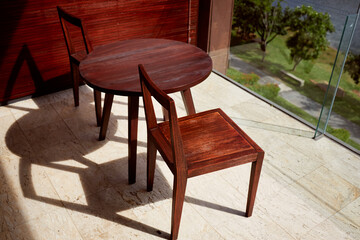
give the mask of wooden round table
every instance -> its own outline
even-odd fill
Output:
[[[128,109],[128,119],[129,131],[128,135],[129,153],[129,183],[134,183],[136,178],[136,159],[137,137],[139,98],[142,94],[140,84],[138,68],[138,64],[143,64],[148,74],[157,85],[163,90],[168,93],[180,91],[184,100],[185,106],[188,114],[194,114],[195,110],[191,94],[190,88],[206,79],[212,71],[212,62],[207,53],[192,45],[185,43],[172,40],[160,39],[130,39],[132,40],[119,41],[96,47],[80,64],[80,73],[86,83],[91,87],[105,93],[105,99],[100,131],[99,140],[103,140],[105,137],[111,110],[114,95],[118,95],[129,96]],[[100,107],[97,107],[97,115],[100,115]]]

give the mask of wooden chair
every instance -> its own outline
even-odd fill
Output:
[[[79,105],[79,83],[81,77],[79,73],[79,67],[80,63],[92,50],[92,46],[88,38],[86,29],[81,19],[74,16],[64,11],[61,7],[57,6],[57,9],[59,17],[65,40],[69,57],[70,64],[73,83],[73,91],[75,107]],[[76,51],[74,43],[72,40],[67,24],[70,24],[80,29],[85,49],[80,51]],[[101,120],[101,93],[94,89],[95,112],[96,112],[97,125],[100,126]]]
[[[249,188],[246,211],[246,216],[250,217],[252,213],[264,155],[263,150],[248,136],[220,109],[216,109],[195,114],[184,117],[178,119],[174,101],[166,93],[159,89],[146,73],[143,66],[139,65],[140,78],[143,95],[148,134],[147,151],[147,190],[152,192],[154,177],[156,153],[157,149],[174,175],[174,184],[172,210],[171,239],[177,239],[182,210],[185,194],[185,190],[188,178],[246,163],[252,163]],[[155,98],[169,113],[169,121],[157,123],[151,96]]]

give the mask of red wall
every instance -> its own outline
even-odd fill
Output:
[[[70,0],[63,1],[29,0],[2,0],[0,4],[1,13],[0,20],[0,102],[5,105],[7,100],[35,94],[41,94],[69,87],[71,82],[69,72],[69,61],[63,36],[57,13],[56,6],[61,6],[67,11],[82,18],[85,22],[92,45],[95,46],[123,39],[152,37],[172,39],[196,44],[196,39],[198,16],[198,0],[109,0],[105,1],[99,0],[76,1]]]

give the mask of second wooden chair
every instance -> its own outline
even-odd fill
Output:
[[[187,179],[196,176],[246,163],[252,163],[247,203],[246,212],[246,216],[250,217],[252,213],[264,156],[263,150],[248,136],[220,109],[216,109],[195,114],[184,117],[178,119],[174,101],[166,93],[159,89],[147,74],[143,66],[139,65],[140,80],[143,94],[148,137],[147,144],[147,190],[152,192],[154,178],[156,154],[158,150],[168,166],[174,175],[171,229],[171,239],[177,239],[185,193]],[[153,96],[169,113],[169,120],[158,124],[156,118],[152,100]]]
[[[92,50],[92,46],[88,38],[86,29],[81,19],[75,16],[64,11],[61,7],[57,6],[57,9],[59,17],[65,40],[67,48],[70,64],[73,83],[73,91],[75,107],[79,105],[79,85],[81,77],[79,73],[79,67],[80,63]],[[70,24],[80,29],[82,39],[84,43],[84,50],[76,51],[74,42],[70,34],[68,25],[66,24]],[[98,90],[94,90],[94,96],[97,125],[100,126],[101,122],[101,94]]]

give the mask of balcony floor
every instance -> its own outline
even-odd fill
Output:
[[[115,97],[106,141],[96,141],[99,130],[96,126],[91,89],[83,85],[80,90],[80,105],[77,109],[73,105],[72,91],[68,90],[37,98],[20,101],[0,108],[0,133],[3,140],[0,144],[0,239],[63,239],[102,239],[159,239],[169,237],[171,213],[172,175],[158,154],[154,191],[146,193],[146,132],[143,107],[140,107],[137,178],[136,184],[127,185],[127,97]],[[244,165],[189,179],[180,229],[179,239],[325,239],[360,239],[360,157],[325,137],[317,141],[312,140],[313,131],[301,123],[249,94],[213,73],[207,80],[192,89],[197,112],[218,107],[222,108],[265,151],[265,158],[253,214],[250,218],[244,217],[250,168],[250,164]],[[179,94],[173,94],[173,98],[177,104],[179,116],[183,116],[185,111]]]

